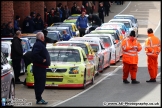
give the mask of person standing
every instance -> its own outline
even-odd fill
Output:
[[[67,5],[65,7],[65,19],[67,19],[71,14],[71,13]]]
[[[88,14],[88,16],[91,12],[91,8],[88,3],[87,1],[85,8],[86,10],[86,14]]]
[[[45,37],[44,41],[46,44],[49,43],[56,43],[57,41],[58,40],[54,40],[48,37],[47,38],[48,31],[45,29],[43,30],[42,31],[44,35],[44,39]]]
[[[87,27],[88,23],[88,20],[86,16],[85,17],[85,12],[83,11],[81,15],[81,16],[78,17],[76,22],[77,28],[78,28],[80,33],[80,37],[84,36],[85,35],[85,31],[88,26]]]
[[[14,35],[14,29],[12,25],[12,22],[8,22],[6,29],[5,36],[9,36],[13,37]]]
[[[73,6],[71,9],[71,14],[76,14],[77,6],[75,2],[74,1]]]
[[[104,16],[105,8],[103,7],[103,3],[100,3],[100,7],[98,9],[99,17],[101,20],[103,24],[104,22]]]
[[[22,44],[20,43],[23,41],[19,38],[23,37],[21,35],[21,31],[17,30],[19,31],[16,31],[16,34],[11,41],[12,42],[11,47],[11,54],[12,64],[15,76],[15,84],[23,84],[23,82],[21,82],[19,78],[21,69],[21,60],[23,57],[23,51]]]
[[[21,30],[21,28],[19,24],[20,18],[20,16],[16,15],[16,18],[14,22],[14,32],[16,33],[17,30]]]
[[[111,3],[110,1],[104,1],[103,5],[104,3],[105,12],[105,16],[109,16],[110,9]]]
[[[54,8],[52,8],[47,16],[47,22],[48,26],[52,26],[50,25],[54,23],[54,18],[55,14],[54,13]]]
[[[153,32],[152,28],[150,28],[147,30],[148,36],[148,37],[145,41],[145,50],[147,57],[147,61],[149,74],[150,76],[150,80],[145,81],[147,82],[156,82],[156,79],[158,71],[158,56],[161,50],[160,47],[160,42],[159,38],[154,35]]]
[[[44,28],[43,20],[41,18],[41,14],[40,16],[39,12],[34,20],[35,26],[35,30],[43,30]]]
[[[50,57],[48,52],[46,48],[46,45],[44,41],[44,34],[42,32],[38,32],[36,36],[37,39],[36,40],[35,44],[33,46],[32,50],[32,54],[33,66],[34,83],[34,87],[36,99],[36,104],[45,104],[49,103],[47,102],[44,100],[43,100],[41,96],[44,90],[46,81],[46,67],[47,69],[49,65],[50,67]]]
[[[138,60],[138,52],[141,51],[142,47],[140,43],[139,43],[135,37],[135,31],[131,31],[130,36],[127,38],[123,40],[122,45],[123,54],[122,58],[123,62],[123,83],[127,84],[130,83],[127,79],[129,75],[130,72],[132,83],[132,84],[136,84],[140,83],[140,82],[136,80],[137,69],[138,67],[137,68]]]

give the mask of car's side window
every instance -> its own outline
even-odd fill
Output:
[[[101,40],[100,43],[101,49],[105,49],[102,43],[101,44]]]
[[[1,65],[7,64],[8,62],[3,53],[1,53]]]

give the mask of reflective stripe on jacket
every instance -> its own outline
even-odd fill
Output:
[[[155,34],[148,34],[148,37],[145,42],[145,51],[147,55],[158,56],[158,55],[160,52],[161,51],[160,46],[160,40],[155,36],[153,35]]]
[[[136,38],[134,41],[132,41],[128,38],[127,38],[125,39],[124,39],[122,43],[123,57],[122,56],[123,62],[130,64],[138,64],[138,52],[141,51],[142,47],[141,45],[137,40]],[[137,48],[134,48],[135,47]]]

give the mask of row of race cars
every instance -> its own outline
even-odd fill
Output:
[[[83,37],[79,37],[79,32],[76,26],[76,20],[81,15],[72,15],[62,23],[56,23],[47,28],[48,33],[47,37],[59,41],[56,43],[47,43],[47,49],[50,55],[51,61],[51,65],[46,70],[47,74],[46,75],[46,87],[60,87],[85,88],[89,83],[93,84],[96,76],[103,72],[105,68],[111,67],[111,63],[115,65],[119,60],[122,55],[121,42],[129,35],[130,31],[134,30],[136,32],[136,36],[138,36],[138,23],[136,18],[132,15],[117,15],[107,23],[104,23],[99,27],[92,31],[88,31],[92,27],[89,23],[86,33]],[[35,34],[23,34],[22,40],[22,44],[24,52],[30,51],[32,47],[36,40],[36,31]],[[11,44],[10,40],[13,38],[1,38],[1,59],[2,57],[2,52],[4,53],[8,60],[11,65],[11,58],[10,60],[11,48]],[[34,77],[32,71],[32,64],[27,66],[26,82],[25,80],[26,86],[30,87],[34,86]],[[67,31],[67,33],[71,35],[71,39],[68,41],[61,41],[62,33],[63,29]],[[10,88],[13,82],[13,78],[10,77],[9,82],[8,88]],[[25,66],[22,58],[22,73],[26,72],[25,71]],[[6,69],[5,72],[11,71],[7,63],[8,68],[4,67]],[[1,71],[1,77],[3,72],[5,71]],[[11,89],[7,91],[12,91]],[[2,81],[2,76],[1,79]],[[2,64],[2,60],[1,63]]]

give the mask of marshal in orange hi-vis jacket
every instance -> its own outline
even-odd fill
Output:
[[[147,82],[156,82],[156,78],[158,69],[158,56],[161,50],[160,47],[160,41],[158,37],[156,37],[153,33],[153,31],[150,27],[147,31],[148,35],[148,37],[145,41],[145,50],[147,57],[147,61],[149,74],[150,76],[150,80],[146,81]]]
[[[128,38],[124,39],[122,43],[123,57],[122,56],[123,62],[123,83],[128,84],[126,83],[130,83],[127,79],[130,72],[132,83],[133,84],[137,84],[141,82],[137,81],[136,82],[136,77],[138,60],[138,52],[141,51],[142,48],[140,43],[139,43],[135,37],[135,31],[131,31],[130,36]]]

